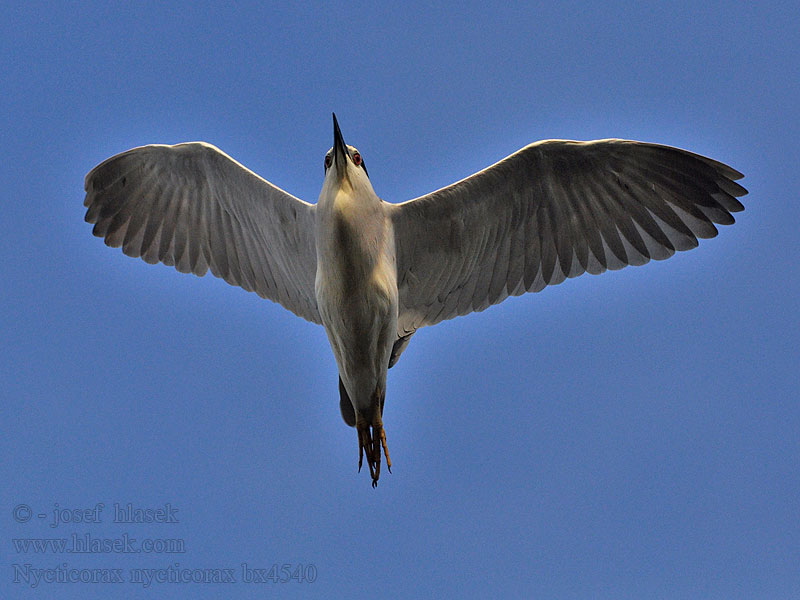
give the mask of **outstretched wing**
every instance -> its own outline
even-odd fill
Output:
[[[432,193],[390,208],[395,230],[400,305],[399,336],[410,333],[419,327],[487,308],[511,295],[539,291],[585,272],[594,273],[665,259],[677,251],[697,247],[697,238],[712,238],[718,233],[714,224],[733,224],[733,213],[744,209],[736,198],[748,192],[734,181],[743,175],[720,162],[673,147],[639,142],[612,139],[587,142],[549,140],[532,144],[479,173]]]
[[[122,247],[124,253],[151,263],[162,262],[179,270],[203,276],[209,268],[215,276],[274,301],[307,320],[320,323],[314,288],[316,257],[314,233],[314,206],[298,199],[269,183],[213,146],[202,142],[173,145],[150,145],[133,149],[110,158],[93,169],[85,178],[87,222],[94,224],[93,233],[112,247]]]

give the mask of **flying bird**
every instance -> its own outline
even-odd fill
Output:
[[[715,224],[729,225],[744,207],[737,199],[748,192],[734,181],[744,176],[721,162],[670,146],[616,139],[590,141],[548,140],[533,143],[480,172],[432,193],[398,204],[384,202],[373,189],[362,153],[345,142],[334,114],[332,148],[325,154],[322,190],[316,204],[307,203],[274,186],[215,147],[203,142],[142,146],[117,155],[99,164],[85,177],[85,220],[94,225],[93,234],[128,255],[202,276],[207,272],[276,302],[304,319],[324,326],[339,370],[340,411],[344,422],[357,430],[360,471],[365,454],[374,488],[380,478],[382,453],[392,469],[382,417],[387,375],[419,328],[488,308],[508,297],[536,291],[587,272],[592,274],[667,258],[718,234]]]

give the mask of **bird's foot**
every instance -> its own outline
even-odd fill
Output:
[[[380,476],[381,460],[381,450],[385,456],[387,467],[391,474],[391,461],[389,456],[385,433],[379,411],[376,410],[372,423],[364,419],[363,420],[357,412],[356,423],[356,428],[358,433],[359,447],[359,473],[362,467],[364,454],[366,454],[369,469],[373,488],[376,487]]]

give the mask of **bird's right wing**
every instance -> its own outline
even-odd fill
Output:
[[[202,277],[209,268],[215,276],[278,303],[299,316],[316,323],[321,323],[315,296],[316,253],[314,227],[315,207],[298,199],[269,183],[213,146],[202,142],[173,145],[152,145],[136,148],[110,158],[93,169],[85,178],[87,222],[94,224],[93,233],[112,247],[121,247],[126,255],[141,258],[149,263],[160,262]]]
[[[400,339],[417,328],[486,308],[510,296],[538,290],[586,272],[595,273],[667,258],[676,251],[697,247],[697,238],[709,238],[718,234],[714,224],[733,224],[732,213],[744,209],[736,199],[747,191],[733,181],[743,175],[720,162],[672,147],[624,140],[602,140],[590,142],[550,140],[532,144],[481,172],[435,192],[389,208],[393,222],[397,251],[397,274],[400,305],[398,331]]]

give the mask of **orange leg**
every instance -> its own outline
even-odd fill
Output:
[[[365,453],[372,480],[372,486],[376,487],[380,476],[381,460],[381,451],[386,457],[387,468],[391,473],[391,461],[389,457],[385,434],[379,409],[375,409],[372,423],[361,418],[356,410],[356,428],[358,433],[359,449],[359,471],[360,473]]]

